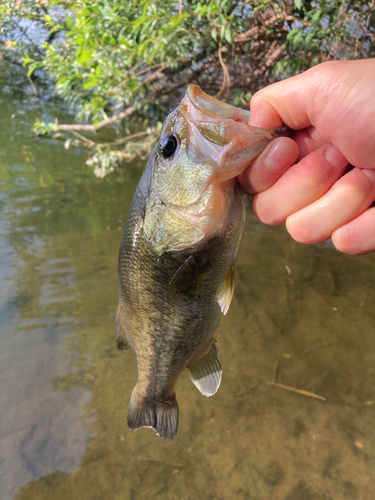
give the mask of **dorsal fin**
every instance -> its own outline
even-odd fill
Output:
[[[218,351],[215,344],[215,339],[209,350],[188,368],[190,377],[194,384],[203,395],[208,397],[216,393],[220,385],[222,376],[222,368]]]
[[[229,309],[233,296],[234,292],[235,280],[235,267],[234,269],[235,264],[233,263],[225,277],[222,286],[220,290],[220,294],[218,300],[219,305],[223,314],[226,315]]]

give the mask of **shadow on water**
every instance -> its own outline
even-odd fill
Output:
[[[0,158],[0,328],[0,403],[2,418],[0,425],[0,481],[6,500],[127,499],[158,498],[162,499],[335,500],[372,498],[375,464],[375,396],[373,382],[375,374],[374,305],[375,292],[374,255],[355,258],[337,253],[329,243],[308,247],[293,243],[282,227],[263,227],[249,209],[237,265],[236,291],[230,311],[222,320],[216,336],[223,365],[223,384],[214,398],[203,398],[183,373],[177,387],[180,415],[179,433],[172,443],[161,441],[150,429],[128,432],[126,424],[128,401],[137,377],[134,351],[117,352],[114,339],[114,314],[117,303],[117,254],[128,207],[142,170],[131,164],[128,170],[98,181],[84,165],[85,153],[78,150],[63,151],[62,146],[48,139],[30,139],[28,130],[8,118],[23,102],[2,96],[2,132]],[[268,385],[269,380],[326,397],[324,402]],[[40,113],[58,114],[54,103],[35,104]],[[36,116],[25,108],[25,115]]]

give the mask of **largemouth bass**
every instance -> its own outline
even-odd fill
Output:
[[[285,130],[268,130],[248,126],[249,112],[221,102],[207,95],[198,86],[190,85],[180,105],[166,119],[159,140],[152,153],[131,205],[120,249],[119,262],[120,295],[116,318],[117,347],[121,350],[133,347],[137,354],[138,380],[131,396],[128,415],[128,426],[132,431],[142,427],[151,427],[163,439],[172,440],[176,434],[178,425],[178,407],[175,394],[176,381],[183,370],[188,369],[192,381],[203,395],[210,396],[216,393],[221,381],[222,369],[214,336],[221,314],[227,314],[234,292],[234,265],[244,222],[244,210],[240,191],[235,178],[261,153],[270,140],[280,135],[285,135]]]

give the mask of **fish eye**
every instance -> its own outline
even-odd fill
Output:
[[[174,154],[177,149],[178,143],[177,139],[174,135],[168,134],[161,139],[159,144],[160,150],[162,154],[165,158],[171,158]]]

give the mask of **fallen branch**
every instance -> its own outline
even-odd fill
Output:
[[[122,138],[116,139],[115,141],[106,143],[96,143],[91,141],[90,147],[96,146],[101,147],[106,147],[114,145],[118,145],[123,144],[136,138],[144,136],[149,135],[149,132],[145,131],[140,131],[142,132],[135,133]]]
[[[13,119],[17,119],[29,125],[29,126],[33,126],[33,123],[28,120],[17,114],[12,114],[11,117]]]
[[[322,401],[326,401],[326,398],[325,398],[321,396],[304,390],[298,389],[278,383],[270,381],[267,381],[266,384],[274,386],[289,391],[309,397],[321,400]]]
[[[114,123],[118,120],[124,119],[134,113],[136,110],[135,106],[131,106],[123,112],[113,116],[100,122],[96,125],[92,124],[60,124],[56,121],[54,132],[63,131],[73,131],[71,130],[80,131],[84,131],[94,133],[94,134],[99,130],[105,127]]]
[[[73,130],[71,130],[68,132],[72,134],[81,140],[85,143],[86,143],[88,147],[95,147],[96,145],[96,143],[85,137],[77,132]]]

